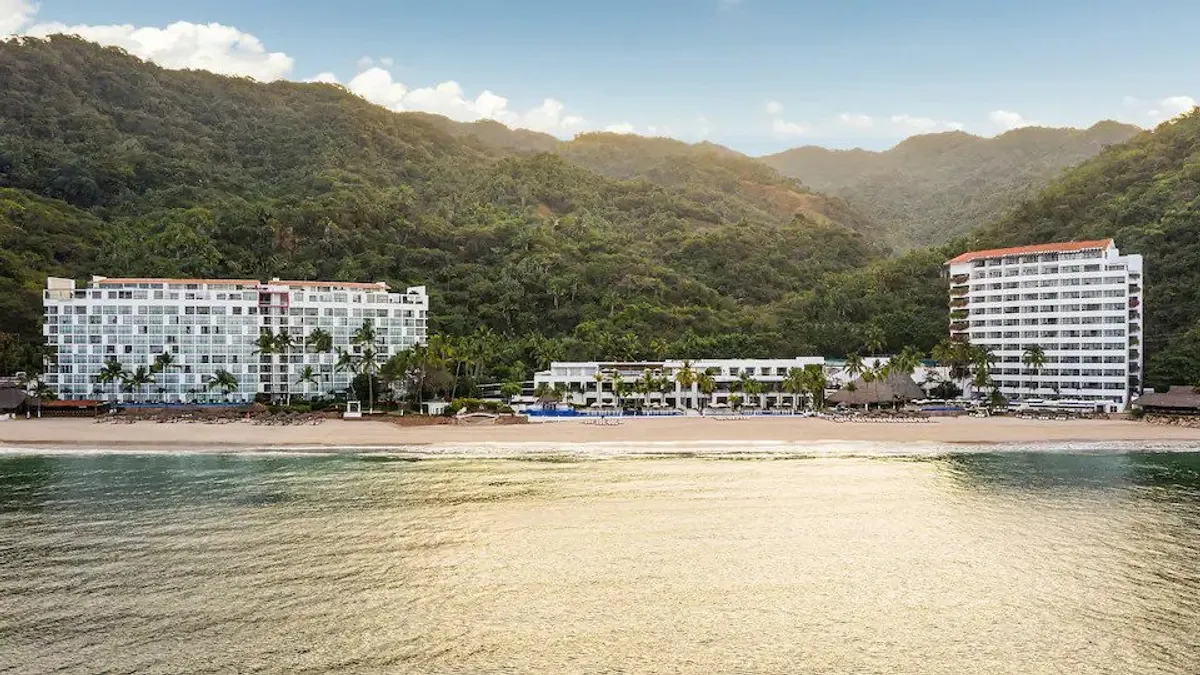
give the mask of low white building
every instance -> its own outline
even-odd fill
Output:
[[[783,384],[792,370],[816,365],[822,368],[827,380],[826,393],[835,391],[855,378],[847,371],[845,362],[817,356],[808,356],[786,359],[715,359],[614,362],[552,362],[549,369],[534,374],[534,389],[558,391],[564,405],[613,408],[623,404],[682,409],[730,406],[731,396],[739,396],[744,406],[766,409],[792,407],[798,397]],[[911,376],[922,388],[947,378],[947,369],[923,364]],[[680,383],[679,372],[689,367],[694,374],[709,373],[714,384],[711,393],[705,394],[698,382],[686,387]],[[863,358],[865,368],[878,369],[889,363],[889,355]],[[752,393],[747,394],[746,380],[753,380]],[[799,394],[800,405],[804,406],[804,394]],[[618,398],[618,389],[625,393]]]
[[[797,357],[790,359],[714,359],[619,362],[553,362],[549,369],[535,374],[535,387],[562,391],[564,403],[585,406],[614,407],[618,405],[618,390],[626,390],[621,401],[673,408],[695,408],[728,405],[733,394],[740,396],[745,405],[766,408],[792,406],[793,395],[783,390],[782,384],[792,369],[801,369],[810,365],[826,366],[824,357]],[[715,387],[710,394],[703,393],[700,383],[694,383],[687,387],[681,384],[677,375],[687,367],[697,375],[709,373]],[[759,383],[750,389],[761,387],[761,392],[747,394],[744,387],[747,379]],[[646,392],[638,382],[648,378],[651,385]]]

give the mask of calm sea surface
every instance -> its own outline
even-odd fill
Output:
[[[0,455],[0,673],[699,673],[1200,674],[1200,454],[997,452],[913,457],[651,457],[405,460],[385,457],[164,454]]]

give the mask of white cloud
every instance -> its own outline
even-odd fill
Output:
[[[367,70],[375,65],[375,61],[372,57],[368,56],[363,56],[356,62],[357,70],[362,71]]]
[[[901,135],[924,134],[948,131],[958,131],[963,129],[965,125],[954,121],[938,120],[926,117],[922,117],[904,114],[890,116],[890,121],[893,132]]]
[[[1021,114],[1016,112],[1003,110],[996,110],[989,113],[989,119],[994,126],[1001,131],[1008,131],[1023,127],[1036,126],[1041,126],[1040,122],[1024,118]]]
[[[304,81],[307,82],[318,83],[341,84],[336,76],[336,75],[330,72],[322,72]]]
[[[810,129],[803,125],[786,121],[781,118],[775,118],[772,122],[772,129],[777,135],[786,136],[801,136],[809,133]]]
[[[604,131],[617,134],[634,134],[636,131],[633,124],[626,122],[621,122],[608,125],[604,128]]]
[[[386,68],[390,68],[394,67],[395,63],[394,59],[390,57],[385,57],[380,59],[379,58],[379,63]]]
[[[711,128],[707,117],[703,115],[697,115],[695,119],[695,137],[699,140],[705,139],[711,132]]]
[[[36,5],[29,0],[0,0],[0,37],[16,33],[31,21],[37,10]]]
[[[347,89],[368,101],[398,111],[419,111],[443,115],[454,120],[464,122],[491,119],[515,128],[524,128],[562,136],[568,136],[584,129],[587,123],[579,116],[566,114],[566,106],[554,98],[545,98],[539,106],[522,113],[510,110],[506,98],[486,90],[473,99],[468,97],[460,84],[454,81],[446,81],[435,86],[410,89],[395,79],[390,71],[374,66],[358,74],[347,83]]]
[[[289,76],[295,60],[281,52],[268,52],[258,38],[235,28],[216,23],[198,24],[180,21],[161,28],[126,25],[68,25],[56,22],[36,23],[23,30],[24,35],[43,37],[57,33],[73,34],[104,45],[118,46],[135,55],[171,69],[200,69],[224,75],[247,76],[263,81],[271,81]]]
[[[571,115],[563,115],[565,108],[564,104],[552,98],[545,98],[541,105],[520,116],[518,120],[509,124],[509,126],[516,126],[546,133],[558,135],[570,135],[583,130],[586,124],[583,118]]]
[[[376,67],[372,67],[358,74],[347,83],[347,89],[367,100],[382,106],[398,110],[404,110],[404,99],[408,92],[407,87],[400,83],[394,81],[389,71]]]
[[[766,103],[765,108],[766,113],[770,115],[780,115],[783,111],[783,106],[780,102],[772,100]]]
[[[1158,101],[1156,109],[1149,111],[1149,116],[1158,121],[1164,121],[1180,115],[1189,112],[1197,106],[1196,100],[1189,96],[1180,95],[1165,98]]]
[[[865,130],[874,127],[875,119],[868,115],[855,113],[841,113],[838,117],[838,122],[843,125],[854,129]]]
[[[1148,100],[1130,96],[1123,97],[1123,104],[1134,112],[1131,121],[1137,124],[1146,124],[1155,125],[1178,116],[1189,112],[1197,106],[1197,101],[1193,97],[1185,95],[1177,95],[1153,100]]]

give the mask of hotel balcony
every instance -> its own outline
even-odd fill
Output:
[[[969,289],[965,286],[958,287],[950,289],[950,295],[953,297],[961,297],[966,295],[969,293]]]
[[[965,321],[957,321],[951,323],[950,328],[951,332],[965,332],[969,329],[969,324]]]
[[[952,321],[962,321],[968,318],[968,313],[965,309],[951,310],[950,317]]]
[[[966,284],[969,280],[971,276],[964,274],[959,274],[951,277],[951,281],[952,285],[961,285]]]
[[[955,298],[950,303],[950,307],[955,309],[967,307],[969,300],[966,298]]]
[[[1137,333],[1141,331],[1140,325],[1136,323],[1129,323],[1129,331],[1132,333]]]
[[[1129,310],[1129,320],[1136,320],[1141,318],[1141,313],[1135,310]]]
[[[1129,308],[1136,308],[1140,306],[1140,300],[1135,297],[1129,299],[1128,304]]]

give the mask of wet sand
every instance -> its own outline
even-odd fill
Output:
[[[88,418],[0,421],[0,447],[36,447],[173,449],[188,448],[220,450],[258,448],[336,448],[488,443],[559,443],[782,442],[807,442],[852,441],[892,443],[982,443],[1200,441],[1200,429],[1162,426],[1127,420],[1077,421],[959,418],[943,418],[924,423],[843,423],[807,418],[772,418],[741,420],[720,420],[708,418],[674,418],[666,419],[627,419],[611,426],[564,422],[517,425],[453,425],[404,427],[386,422],[331,420],[316,426],[264,426],[241,422],[222,425],[141,422],[130,424],[98,424]]]

